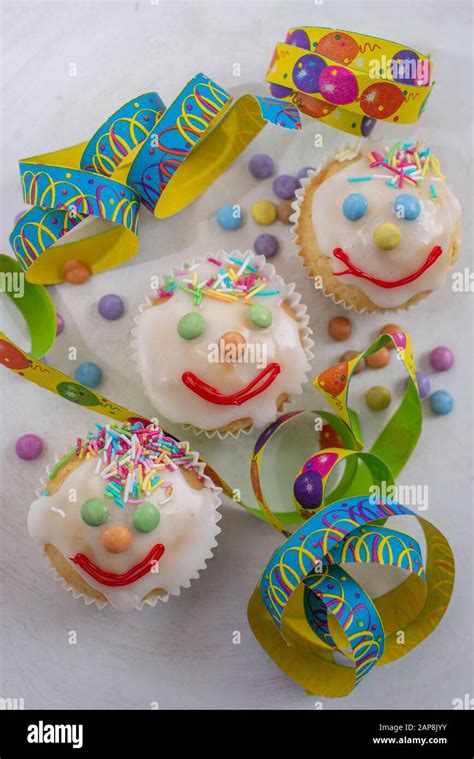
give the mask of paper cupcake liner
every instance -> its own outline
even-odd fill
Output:
[[[207,568],[208,561],[212,559],[214,555],[213,549],[218,545],[217,537],[222,531],[216,524],[221,520],[222,516],[219,510],[222,504],[222,488],[215,485],[211,478],[204,473],[205,465],[199,458],[199,454],[191,448],[189,442],[181,440],[185,445],[185,455],[193,454],[194,458],[188,468],[193,468],[202,480],[205,486],[213,491],[217,501],[212,516],[212,521],[216,528],[213,542],[208,553],[201,564],[187,581],[175,586],[164,595],[157,594],[150,597],[143,598],[133,610],[140,611],[146,606],[156,607],[158,601],[167,602],[171,596],[180,596],[181,590],[191,587],[191,581],[199,579],[201,572]],[[72,593],[73,597],[77,599],[82,599],[87,606],[94,605],[100,610],[108,607],[111,611],[118,612],[111,604],[109,600],[103,601],[79,591],[68,582],[57,570],[43,551],[43,558],[46,564],[48,572],[55,581],[60,583],[63,589]],[[49,464],[46,468],[47,476],[42,477],[40,481],[42,488],[35,491],[37,497],[41,496],[50,480],[49,475],[52,468]],[[71,446],[61,455],[55,454],[54,464],[56,464],[71,451]],[[89,582],[86,578],[80,575],[85,582]]]
[[[306,271],[309,278],[314,281],[315,276],[306,260],[302,247],[298,239],[298,225],[301,214],[301,206],[307,189],[317,175],[330,164],[335,161],[342,163],[346,161],[351,160],[359,155],[361,148],[361,143],[359,142],[355,145],[347,143],[340,148],[331,153],[326,153],[323,157],[318,165],[316,169],[310,169],[305,177],[301,179],[300,186],[295,192],[295,199],[292,203],[293,212],[289,219],[292,223],[290,230],[293,235],[294,243],[303,267]],[[366,308],[358,308],[355,304],[347,305],[342,298],[338,298],[336,294],[326,290],[323,282],[321,287],[315,287],[316,291],[321,293],[326,297],[333,301],[336,305],[340,305],[349,311],[353,310],[359,313],[366,313]]]
[[[311,371],[311,362],[314,356],[312,349],[314,342],[311,337],[313,333],[309,326],[309,313],[300,293],[296,291],[295,283],[286,283],[281,276],[277,274],[275,267],[265,259],[264,255],[255,255],[253,260],[264,265],[265,272],[269,279],[275,279],[283,294],[284,299],[295,314],[299,325],[300,339],[306,358],[306,364],[304,370],[304,376],[300,384],[299,391],[290,395],[275,414],[274,419],[268,421],[268,424],[272,423],[294,403],[296,397],[302,393]],[[175,422],[187,430],[191,431],[196,435],[204,435],[210,439],[217,436],[221,440],[228,438],[237,438],[242,434],[250,435],[255,429],[254,424],[247,428],[234,431],[207,430],[197,427],[191,423]],[[219,260],[223,256],[244,256],[252,251],[243,252],[237,249],[228,252],[221,249],[216,253],[207,253],[201,256],[195,256],[189,261],[182,261],[180,266],[173,267],[172,272],[181,270],[185,263],[191,266],[205,261],[209,255]],[[132,336],[131,345],[132,355],[144,393],[149,398],[141,373],[136,339],[137,327],[133,327],[131,332]],[[157,291],[153,289],[150,294],[145,296],[145,302],[139,305],[139,314],[134,318],[134,322],[138,326],[144,312],[148,308],[154,306],[152,298],[156,297]]]
[[[311,267],[306,261],[306,257],[298,237],[298,225],[301,214],[301,207],[307,189],[317,175],[330,164],[336,161],[343,163],[360,155],[363,150],[367,152],[368,146],[365,141],[359,140],[355,145],[347,143],[333,152],[324,155],[316,169],[310,169],[306,177],[301,180],[301,186],[295,191],[295,199],[292,203],[293,213],[289,218],[292,223],[291,230],[300,260],[310,279],[314,280],[316,275],[312,272]],[[374,303],[375,308],[371,309],[353,304],[347,305],[345,301],[335,293],[327,291],[322,281],[322,287],[314,288],[329,299],[336,305],[341,306],[348,311],[354,311],[358,313],[371,313],[380,315],[394,313],[401,311],[409,311],[434,292],[433,290],[421,292],[412,296],[412,302],[389,308],[381,307]],[[451,240],[450,251],[455,246],[454,255],[447,271],[447,277],[452,269],[457,258],[460,239],[460,227],[453,232]],[[375,144],[372,139],[370,145]]]

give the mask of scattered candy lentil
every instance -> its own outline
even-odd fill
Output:
[[[296,175],[296,179],[300,182],[302,179],[307,177],[309,171],[315,171],[315,167],[313,167],[308,166],[301,169],[300,169]]]
[[[381,335],[387,333],[397,333],[403,331],[402,327],[394,323],[390,323],[385,325],[380,329],[378,334]],[[385,346],[389,351],[395,348],[394,344],[390,342]]]
[[[91,276],[91,272],[87,264],[82,261],[75,259],[71,259],[64,264],[63,271],[63,278],[70,283],[78,285],[83,284]]]
[[[369,356],[366,357],[366,362],[369,367],[374,369],[378,369],[382,368],[388,364],[390,360],[391,355],[389,351],[386,347],[383,347],[377,351]]]
[[[251,213],[254,220],[259,224],[264,225],[268,225],[273,223],[277,217],[277,210],[275,204],[270,201],[262,200],[253,204],[251,208]]]
[[[62,316],[59,312],[56,312],[56,336],[57,336],[61,335],[64,330],[65,326],[65,324],[64,320]]]
[[[289,200],[284,200],[279,204],[277,208],[277,212],[279,220],[286,224],[291,224],[290,218],[294,212],[294,210],[292,207],[292,199],[287,199]]]
[[[243,220],[242,208],[237,204],[226,204],[219,208],[216,213],[216,222],[223,230],[234,230],[241,227]]]
[[[279,175],[274,179],[272,186],[274,192],[276,196],[282,199],[288,199],[293,197],[296,190],[299,186],[299,180],[292,176],[288,175]]]
[[[391,401],[391,394],[387,387],[381,386],[372,386],[367,392],[365,398],[367,406],[372,410],[377,411],[381,411],[388,407]]]
[[[276,237],[270,234],[262,234],[255,240],[254,245],[255,253],[264,255],[267,258],[271,258],[278,252],[279,248],[279,243]]]
[[[429,356],[429,361],[433,369],[437,371],[446,371],[452,368],[454,364],[454,353],[448,346],[438,346],[432,350]]]
[[[330,319],[328,323],[328,333],[331,338],[336,341],[343,341],[349,338],[352,332],[352,326],[350,321],[347,317],[341,316],[337,316]]]
[[[349,350],[344,352],[340,358],[340,362],[350,361],[360,354],[359,352],[354,350]],[[358,374],[362,372],[366,366],[366,358],[361,358],[356,365],[354,371],[355,374]]]
[[[15,451],[18,457],[23,460],[33,460],[37,458],[42,454],[43,448],[43,440],[38,436],[31,433],[27,433],[18,438],[15,445]]]
[[[417,382],[418,386],[419,394],[421,398],[425,398],[429,393],[431,388],[431,384],[429,376],[419,369],[416,373]],[[405,386],[408,385],[409,379],[407,378],[405,382]]]
[[[124,304],[122,298],[115,294],[110,293],[101,297],[98,303],[98,309],[100,314],[104,319],[113,320],[120,318],[124,312]]]
[[[90,388],[94,388],[98,386],[102,380],[103,374],[101,368],[93,362],[82,362],[77,368],[74,375],[76,380]]]
[[[429,404],[433,413],[437,415],[446,415],[452,411],[454,403],[453,398],[450,393],[444,390],[437,390],[429,396]]]
[[[275,168],[273,159],[267,154],[259,153],[252,156],[249,162],[249,170],[254,177],[258,179],[264,179],[270,177],[274,172]]]

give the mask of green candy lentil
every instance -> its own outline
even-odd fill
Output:
[[[249,311],[248,311],[250,320],[254,325],[261,328],[265,328],[269,327],[272,323],[272,314],[269,308],[263,305],[259,304],[254,304],[249,307]]]
[[[385,386],[372,386],[367,392],[365,398],[368,407],[375,411],[381,411],[388,407],[391,401],[391,393]]]
[[[143,503],[138,506],[132,518],[132,522],[134,527],[137,531],[145,533],[150,532],[156,528],[160,521],[160,513],[158,508],[152,504],[147,502],[148,503]]]
[[[205,326],[205,322],[203,316],[198,312],[190,312],[182,317],[178,322],[177,327],[178,334],[184,339],[190,340],[200,336],[204,332]]]
[[[85,523],[91,526],[98,526],[104,524],[107,520],[109,516],[109,511],[107,503],[102,498],[93,498],[85,501],[81,508],[81,517]]]

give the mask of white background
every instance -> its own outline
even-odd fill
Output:
[[[471,267],[472,159],[472,6],[466,2],[326,2],[320,7],[311,2],[160,2],[156,6],[146,2],[2,3],[1,244],[5,253],[14,216],[23,208],[16,160],[86,140],[111,111],[137,94],[156,89],[168,104],[192,75],[202,70],[234,93],[266,93],[263,79],[275,42],[283,40],[287,29],[299,25],[338,26],[400,41],[433,55],[436,86],[420,123],[413,128],[378,125],[373,137],[387,141],[415,136],[431,144],[464,208],[463,246],[457,268]],[[170,602],[126,615],[86,607],[50,579],[39,551],[25,530],[27,511],[46,465],[98,419],[95,415],[46,392],[1,369],[1,552],[2,556],[1,697],[24,697],[26,708],[148,708],[153,700],[163,708],[238,708],[313,709],[315,701],[281,673],[254,640],[246,621],[246,603],[279,537],[272,529],[229,503],[223,507],[222,532],[214,560],[192,588]],[[399,482],[429,486],[429,510],[423,513],[448,536],[457,561],[457,578],[450,610],[430,638],[406,657],[389,666],[376,668],[348,699],[323,701],[324,708],[451,708],[453,699],[473,692],[469,655],[472,649],[472,424],[472,294],[453,293],[449,281],[443,291],[395,320],[412,333],[418,365],[428,371],[427,355],[434,345],[449,344],[456,352],[456,367],[446,375],[432,374],[432,388],[449,390],[455,398],[455,410],[449,417],[433,418],[426,407],[423,435]],[[239,202],[247,213],[254,199],[272,198],[271,182],[256,183],[247,170],[247,158],[258,149],[273,155],[279,172],[291,173],[318,162],[323,152],[313,147],[314,132],[321,131],[328,152],[345,141],[345,136],[306,118],[303,131],[296,135],[268,127],[229,171],[195,203],[176,218],[160,223],[144,211],[140,253],[130,264],[98,276],[79,288],[66,284],[49,289],[67,325],[47,359],[58,368],[73,373],[66,349],[77,346],[79,361],[96,360],[105,371],[101,393],[143,414],[153,414],[135,375],[128,348],[132,319],[152,276],[184,258],[223,247],[249,248],[261,230],[249,217],[239,231],[225,234],[214,222],[215,209],[223,202]],[[342,311],[313,289],[292,249],[290,229],[279,223],[274,228],[282,249],[275,262],[284,278],[295,281],[309,309],[317,343],[313,368],[318,371],[337,360],[342,350],[367,346],[388,318],[355,314],[353,338],[342,347],[330,341],[326,333],[327,318]],[[191,440],[242,492],[248,492],[248,464],[253,436],[222,442],[200,438]],[[383,382],[399,393],[403,369],[393,361],[390,371],[363,374],[352,389],[351,404],[363,411],[364,432],[368,440],[388,416],[370,414],[361,402],[365,387]],[[13,450],[16,438],[27,431],[40,434],[46,441],[45,454],[35,462],[19,462]],[[97,300],[108,291],[121,294],[127,304],[126,316],[113,324],[97,315]],[[26,334],[2,298],[2,329],[27,347]],[[292,434],[284,442],[289,472],[302,463],[304,453]],[[315,391],[307,390],[297,406],[319,407]],[[241,645],[232,645],[232,631],[241,631]],[[77,645],[68,644],[68,631],[77,631]],[[233,77],[232,64],[241,64],[241,78]],[[77,64],[77,77],[68,76],[69,63]],[[305,448],[308,455],[319,446],[312,440]]]

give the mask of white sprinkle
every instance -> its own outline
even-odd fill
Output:
[[[59,514],[62,518],[65,518],[66,516],[65,512],[61,509],[53,506],[50,507],[51,511],[52,511]]]

